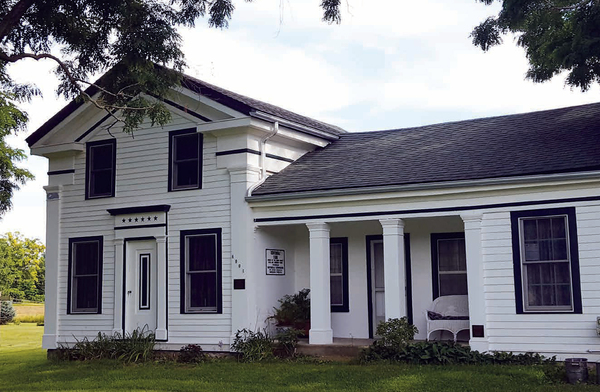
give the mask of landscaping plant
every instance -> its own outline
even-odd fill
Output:
[[[275,319],[278,326],[288,326],[307,331],[309,329],[310,315],[310,300],[309,298],[310,290],[305,288],[301,290],[297,293],[292,295],[286,295],[279,299],[279,307],[274,308],[274,312],[273,319]]]
[[[3,325],[13,321],[15,317],[16,313],[13,307],[11,302],[7,301],[1,301],[0,304],[0,325]]]
[[[193,344],[189,344],[182,347],[179,352],[177,359],[178,362],[185,363],[200,363],[206,361],[207,357],[200,345]]]
[[[275,358],[273,352],[274,348],[274,339],[270,337],[266,330],[254,332],[248,329],[243,329],[236,332],[233,344],[231,346],[232,351],[238,353],[238,359],[244,362],[258,362]]]

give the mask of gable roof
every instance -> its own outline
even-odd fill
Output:
[[[339,135],[346,133],[343,129],[287,110],[274,105],[251,98],[219,87],[200,80],[187,75],[183,75],[182,86],[242,113],[249,116],[266,119],[264,114],[289,122],[288,126],[301,125],[300,131],[331,140],[337,139]],[[42,138],[67,117],[85,103],[81,100],[73,100],[25,139],[30,147]],[[94,85],[84,90],[92,97],[98,90]]]
[[[403,129],[342,134],[340,139],[321,149],[308,153],[278,173],[266,179],[264,183],[253,191],[253,196],[367,187],[377,187],[463,180],[471,180],[528,175],[600,170],[600,103],[558,109],[446,123]]]

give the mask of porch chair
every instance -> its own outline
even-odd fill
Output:
[[[451,332],[454,338],[454,342],[456,342],[458,333],[464,330],[469,330],[470,326],[469,318],[468,295],[449,295],[439,297],[434,300],[431,306],[431,310],[426,310],[427,330],[427,340],[429,340],[431,332],[445,330]]]

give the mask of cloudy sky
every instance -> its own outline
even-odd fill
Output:
[[[564,87],[564,77],[558,77],[550,83],[537,84],[524,80],[527,64],[523,50],[515,46],[513,37],[506,38],[504,45],[485,53],[472,46],[468,36],[474,26],[498,11],[497,6],[488,7],[473,0],[423,0],[417,1],[343,0],[343,21],[341,25],[329,25],[322,22],[318,0],[257,0],[249,4],[239,0],[228,30],[209,29],[201,19],[196,28],[181,30],[188,66],[188,74],[220,86],[353,131],[388,129],[569,106],[598,101],[600,89],[596,86],[586,93]],[[45,241],[45,194],[42,187],[47,183],[47,163],[45,158],[31,157],[23,164],[37,176],[15,195],[12,209],[0,222],[0,233],[16,231]],[[44,91],[44,96],[25,106],[30,118],[28,135],[67,103],[53,93],[57,83],[52,72],[53,64],[32,62],[15,64],[10,70],[15,79],[33,81]],[[10,142],[28,151],[22,134]]]

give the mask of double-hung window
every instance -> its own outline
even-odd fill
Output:
[[[464,233],[435,233],[431,234],[433,274],[433,279],[434,297],[450,295],[465,295],[468,293],[467,286],[467,279],[466,256]]]
[[[331,311],[336,312],[349,312],[348,272],[348,238],[330,238],[330,289]]]
[[[115,193],[116,155],[116,139],[111,139],[100,141],[87,143],[86,148],[86,199],[110,197],[114,197]]]
[[[197,133],[195,129],[186,129],[184,130],[174,131],[170,132],[169,153],[169,191],[196,189],[201,188],[202,178],[202,147],[203,143],[202,134]]]
[[[67,308],[69,313],[73,314],[78,313],[101,313],[102,273],[102,259],[103,237],[95,237],[73,238],[69,240],[69,254],[68,265],[69,271]]]
[[[542,312],[581,312],[581,301],[575,213],[575,208],[556,209],[529,211],[520,211],[511,213],[513,244],[513,253],[517,307],[517,313]]]
[[[181,313],[222,313],[222,306],[221,273],[222,265],[221,240],[221,229],[208,229],[204,230],[181,231]]]

